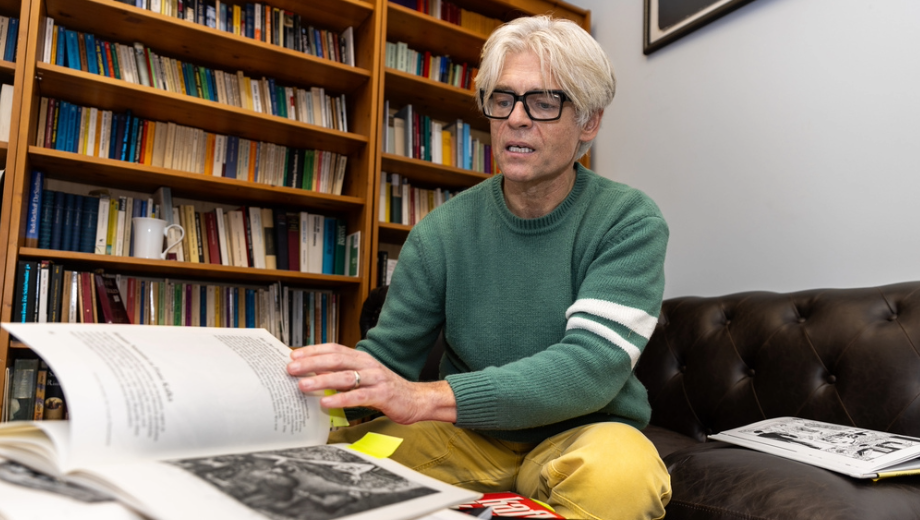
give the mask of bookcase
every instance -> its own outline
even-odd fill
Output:
[[[0,76],[15,77],[16,110],[9,144],[0,151],[7,156],[7,178],[3,195],[2,236],[7,251],[1,258],[3,282],[1,321],[10,321],[15,304],[17,262],[24,260],[50,260],[69,269],[212,283],[261,285],[279,282],[289,287],[333,291],[337,294],[338,340],[347,345],[358,342],[360,309],[368,291],[373,182],[376,155],[381,14],[378,0],[331,0],[324,2],[269,0],[269,4],[337,34],[352,27],[354,46],[353,66],[112,0],[0,0],[0,14],[16,13],[22,21],[21,43],[17,63],[0,63]],[[269,207],[284,211],[317,213],[342,220],[349,234],[359,233],[357,276],[159,260],[28,247],[25,241],[31,173],[39,169],[49,185],[65,190],[109,190],[114,193],[149,194],[168,186],[176,203],[183,201],[205,208]],[[348,156],[341,195],[179,170],[37,146],[42,98],[59,99],[81,106],[121,113],[129,111],[137,118],[186,126],[212,133],[295,148],[316,149]],[[138,42],[162,56],[233,74],[240,71],[253,78],[271,77],[279,83],[303,88],[320,87],[347,100],[347,132],[89,72],[42,60],[49,17],[56,24],[101,39],[130,46]],[[0,336],[0,369],[25,352],[3,332]]]
[[[386,42],[404,42],[409,48],[439,56],[449,56],[453,62],[467,63],[471,67],[478,67],[482,48],[489,34],[439,19],[422,11],[435,5],[434,0],[416,2],[416,9],[408,7],[412,2],[386,2],[382,9],[383,27],[380,35],[384,41],[378,107],[389,105],[391,111],[411,104],[414,111],[435,120],[447,122],[462,119],[476,133],[489,134],[489,122],[477,109],[474,91],[385,66]],[[411,225],[381,221],[380,208],[382,204],[381,191],[390,189],[382,176],[395,173],[415,187],[434,189],[463,190],[488,178],[492,175],[388,152],[383,148],[389,115],[381,111],[381,128],[376,146],[380,151],[373,188],[376,212],[373,217],[371,250],[375,253],[385,251],[390,259],[395,259],[410,230]],[[540,0],[458,0],[452,3],[457,7],[504,23],[520,16],[546,14],[571,20],[590,32],[590,12],[563,2]],[[369,273],[371,286],[376,286],[383,268],[372,255]]]
[[[6,165],[0,213],[0,244],[7,246],[0,258],[0,321],[11,321],[17,298],[17,265],[22,261],[46,260],[80,271],[99,271],[133,277],[156,277],[210,284],[280,284],[308,290],[333,291],[337,294],[338,341],[351,346],[359,340],[360,307],[377,280],[377,250],[392,251],[394,259],[412,226],[379,222],[383,173],[398,174],[418,187],[461,190],[491,177],[487,174],[382,152],[388,117],[383,107],[409,105],[433,119],[449,121],[461,118],[475,131],[488,134],[488,121],[477,113],[473,91],[384,67],[387,41],[402,41],[412,47],[476,66],[487,35],[386,0],[328,0],[321,2],[273,0],[263,3],[300,16],[305,21],[338,34],[352,27],[354,65],[349,65],[135,6],[121,0],[0,0],[0,14],[20,18],[19,41],[15,62],[0,61],[0,79],[14,84],[10,140],[0,144],[0,158]],[[26,240],[31,172],[40,170],[52,188],[85,194],[101,191],[143,197],[168,187],[176,204],[193,204],[205,211],[211,208],[268,207],[279,211],[318,213],[344,221],[348,234],[358,233],[358,276],[351,276],[169,260],[156,260],[34,247]],[[42,99],[54,99],[113,113],[131,112],[137,118],[186,126],[205,132],[288,147],[328,151],[348,157],[341,195],[264,183],[66,151],[38,144]],[[346,131],[68,67],[45,58],[48,19],[58,25],[114,43],[130,46],[138,43],[161,56],[232,74],[240,72],[253,79],[269,77],[280,83],[304,89],[320,87],[347,100]],[[452,5],[503,22],[519,16],[546,13],[568,18],[590,31],[590,12],[554,0],[458,0]],[[0,330],[0,393],[6,387],[5,370],[17,358],[32,355]],[[247,0],[228,0],[222,4],[245,6]],[[428,8],[436,0],[423,0],[414,6]]]

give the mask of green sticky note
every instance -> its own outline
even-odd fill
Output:
[[[365,454],[378,458],[389,458],[403,441],[404,439],[371,432],[366,434],[363,438],[349,446],[350,448]]]
[[[349,426],[344,410],[341,408],[328,409],[330,417],[332,427],[344,427]],[[325,390],[325,395],[334,395],[337,391],[330,389]]]

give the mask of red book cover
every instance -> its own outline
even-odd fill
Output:
[[[95,284],[98,302],[104,323],[130,323],[128,316],[119,292],[114,276],[108,275],[97,274],[93,276]]]
[[[136,278],[130,276],[127,280],[127,290],[128,294],[126,296],[126,309],[131,323],[136,324],[138,323],[135,316],[135,303],[137,292],[137,283]]]
[[[422,77],[429,78],[430,71],[431,55],[430,51],[425,51],[423,56],[422,73]]]
[[[105,55],[106,55],[108,71],[107,73],[110,78],[116,78],[115,71],[112,59],[111,49],[110,42],[106,41],[103,43]]]
[[[522,518],[565,519],[546,504],[509,492],[500,492],[496,493],[485,493],[478,501],[452,507],[461,511],[470,512],[482,510],[483,514],[486,508],[491,508],[491,516],[478,516],[478,518],[503,518],[507,517]]]
[[[209,260],[211,264],[221,264],[219,241],[217,226],[216,214],[213,212],[204,213],[207,241],[207,245],[209,253]]]
[[[80,272],[81,309],[82,323],[95,323],[93,284],[93,274],[90,272]]]

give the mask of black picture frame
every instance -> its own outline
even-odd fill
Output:
[[[645,0],[644,19],[644,37],[643,54],[648,55],[675,41],[680,38],[733,11],[753,0]]]

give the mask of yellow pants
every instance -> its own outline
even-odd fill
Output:
[[[370,431],[405,439],[391,458],[423,474],[460,487],[481,492],[511,491],[548,503],[562,516],[572,519],[662,519],[671,494],[669,475],[654,446],[642,433],[630,426],[619,423],[599,423],[572,429],[536,444],[501,441],[442,422],[423,422],[410,425],[399,425],[385,418],[332,432],[329,443],[353,443]]]

